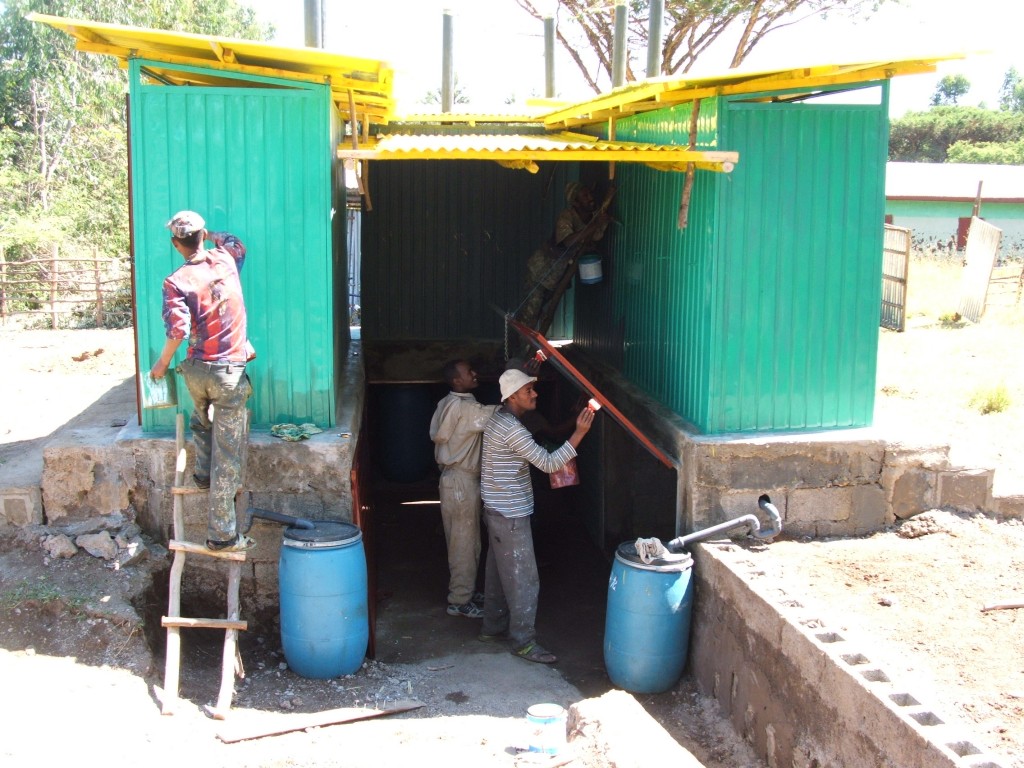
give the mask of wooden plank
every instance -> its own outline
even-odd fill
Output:
[[[212,550],[203,545],[175,539],[168,542],[168,549],[177,552],[184,552],[212,557],[225,560],[242,561],[246,560],[246,551],[222,551]]]
[[[165,627],[192,628],[205,628],[247,631],[247,621],[238,619],[219,619],[207,618],[163,616],[160,623]]]
[[[182,496],[203,494],[207,494],[210,490],[196,487],[186,486],[176,487],[171,488],[172,495],[177,496]]]
[[[218,738],[225,743],[231,743],[291,732],[308,728],[352,722],[413,710],[426,706],[423,702],[411,699],[398,701],[378,709],[362,708],[339,708],[316,713],[304,713],[274,714],[264,713],[256,714],[243,720],[233,719],[229,726],[217,733]]]

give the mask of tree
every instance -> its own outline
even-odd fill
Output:
[[[1019,142],[1024,138],[1024,112],[1002,112],[982,109],[978,107],[942,106],[922,112],[912,112],[897,120],[892,121],[890,128],[889,159],[893,161],[914,162],[946,162],[951,147],[959,142],[974,144],[995,143],[999,144]]]
[[[1015,68],[1011,66],[1005,74],[1003,83],[1000,90],[999,103],[1000,109],[1005,111],[1024,112],[1024,83],[1021,79]]]
[[[967,94],[970,89],[970,83],[964,75],[946,75],[940,80],[932,97],[931,106],[954,106],[958,104],[959,98]]]
[[[739,38],[735,46],[730,66],[738,67],[769,32],[812,18],[838,14],[847,17],[866,16],[887,0],[665,0],[665,35],[661,43],[662,62],[661,74],[687,73],[697,60],[728,29],[739,27]],[[601,92],[602,84],[611,83],[614,9],[610,0],[557,0],[557,39],[570,55],[595,93]],[[645,61],[648,40],[649,0],[628,0],[628,25],[627,42],[629,51],[641,53]],[[521,7],[539,20],[545,15],[538,5],[540,0],[516,0]],[[627,81],[637,80],[634,57],[627,56],[625,77]]]
[[[32,12],[137,26],[265,40],[272,30],[257,23],[251,9],[240,7],[235,0],[152,0],[144,4],[127,0],[7,0],[0,8],[0,145],[6,169],[14,180],[10,198],[4,190],[5,213],[0,230],[7,247],[22,248],[27,256],[45,232],[47,239],[87,243],[102,242],[107,249],[128,252],[126,119],[125,106],[126,77],[112,57],[77,52],[73,38],[46,25],[25,21],[25,14]]]
[[[453,104],[468,104],[470,99],[465,90],[458,82],[458,76],[454,78],[452,98]],[[419,103],[425,105],[441,105],[442,100],[440,87],[427,92],[420,100]]]
[[[1014,142],[994,142],[972,143],[965,141],[956,142],[948,149],[946,161],[952,163],[965,163],[1007,165],[1024,165],[1024,139]]]

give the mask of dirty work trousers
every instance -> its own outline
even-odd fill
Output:
[[[506,518],[499,513],[485,507],[484,520],[488,533],[489,546],[485,566],[485,592],[484,615],[481,632],[487,635],[497,635],[507,630],[513,647],[517,649],[533,641],[536,634],[535,627],[539,590],[539,579],[534,550],[530,517]]]
[[[480,530],[480,481],[478,473],[469,472],[454,466],[444,467],[439,483],[439,499],[447,549],[450,578],[449,583],[448,604],[463,605],[470,601],[475,589],[481,547]]]
[[[235,498],[241,484],[243,446],[248,434],[246,403],[252,391],[243,363],[214,363],[196,360],[186,360],[181,365],[182,374],[194,404],[190,425],[196,450],[195,473],[199,479],[209,478],[210,486],[209,501],[208,540],[222,542],[233,540],[237,533]]]

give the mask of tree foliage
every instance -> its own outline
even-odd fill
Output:
[[[29,12],[111,23],[251,39],[266,39],[273,30],[257,23],[251,9],[240,7],[235,0],[149,0],[144,4],[131,0],[7,0],[0,8],[0,202],[0,238],[8,258],[28,257],[52,242],[61,242],[65,248],[95,243],[112,255],[128,253],[127,187],[126,76],[112,57],[78,52],[71,37],[44,24],[26,21]]]
[[[970,89],[970,82],[964,75],[945,75],[937,85],[931,101],[931,106],[954,106],[958,104],[961,97],[966,95]]]
[[[1000,90],[999,103],[1000,109],[1005,111],[1024,112],[1024,82],[1022,82],[1020,76],[1015,68],[1011,66],[1005,74],[1003,83]]]
[[[736,29],[740,34],[734,47],[730,67],[738,67],[770,32],[815,17],[838,15],[848,17],[867,16],[886,0],[666,0],[661,47],[661,74],[687,73],[702,54],[728,30]],[[557,0],[556,37],[577,65],[590,87],[597,93],[611,83],[614,27],[614,4],[608,0]],[[625,78],[631,82],[646,73],[646,55],[649,31],[649,0],[627,0],[628,22],[627,45],[632,55],[627,55]],[[522,8],[539,20],[545,15],[537,0],[515,0]]]
[[[984,109],[979,107],[941,106],[922,112],[912,112],[897,120],[892,121],[890,128],[889,159],[893,161],[914,162],[947,162],[951,148],[959,143],[974,145],[1012,145],[1024,140],[1024,112],[1003,112]],[[958,158],[967,156],[966,148],[960,147],[957,151]],[[957,160],[957,162],[980,162],[968,160]]]

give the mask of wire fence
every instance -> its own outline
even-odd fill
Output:
[[[53,244],[50,257],[8,261],[0,245],[0,324],[7,325],[12,321],[51,329],[82,327],[128,327],[133,321],[132,304],[131,274],[127,259],[101,255],[98,249],[85,256],[61,253],[59,247]]]

